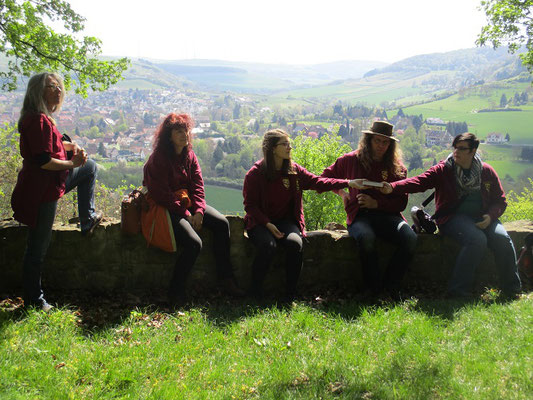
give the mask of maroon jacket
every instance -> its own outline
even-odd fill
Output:
[[[205,200],[204,185],[200,166],[197,158],[193,151],[184,149],[181,155],[171,159],[162,151],[154,151],[149,158],[144,167],[144,176],[143,183],[148,189],[148,191],[156,203],[184,217],[189,216],[198,212],[203,214],[206,206]],[[192,204],[187,210],[186,205],[174,193],[180,189],[186,189]]]
[[[57,201],[65,192],[65,184],[69,171],[53,171],[42,169],[37,159],[45,153],[52,158],[63,160],[68,158],[62,142],[62,136],[49,118],[44,114],[33,113],[25,116],[20,126],[20,152],[23,158],[23,164],[18,176],[17,182],[11,197],[11,205],[14,212],[14,218],[18,221],[32,227],[36,226],[39,205],[44,202]]]
[[[455,181],[455,174],[454,169],[445,165],[445,159],[418,176],[392,183],[393,193],[411,193],[422,192],[435,187],[435,197],[436,213],[445,213],[436,219],[437,224],[442,225],[455,213],[446,214],[445,210],[451,210],[457,205],[459,200]],[[504,192],[497,174],[491,166],[482,162],[481,182],[482,214],[490,215],[492,222],[496,220],[502,215],[506,208],[507,204]]]
[[[244,202],[243,202],[246,213],[245,218],[245,226],[248,231],[257,225],[266,225],[270,220],[271,216],[276,214],[278,210],[271,209],[269,200],[279,194],[265,191],[267,184],[267,180],[265,175],[261,169],[262,160],[255,163],[245,176],[243,191]],[[294,173],[286,176],[280,176],[279,179],[288,179],[288,190],[292,190],[294,194],[294,211],[293,216],[302,234],[305,235],[305,225],[303,209],[302,192],[304,190],[313,189],[319,191],[337,190],[348,187],[348,180],[322,178],[311,173],[304,168],[293,162]]]
[[[386,181],[391,182],[397,181],[407,176],[407,171],[404,166],[402,170],[402,175],[395,175],[381,162],[374,161],[371,166],[371,170],[367,173],[357,156],[357,151],[353,151],[337,159],[335,163],[330,166],[323,171],[322,176],[326,177],[352,179],[365,179],[378,182]],[[390,213],[399,214],[405,209],[408,200],[408,196],[404,194],[392,194],[388,196],[384,195],[377,189],[371,189],[361,190],[354,188],[349,188],[350,199],[345,206],[347,217],[347,227],[352,224],[359,210],[359,204],[356,197],[359,193],[366,193],[378,202],[378,210]]]

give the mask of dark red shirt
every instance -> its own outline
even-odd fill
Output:
[[[401,174],[397,175],[386,166],[383,162],[373,161],[369,172],[365,169],[357,156],[357,151],[353,151],[338,158],[335,163],[328,167],[323,171],[322,176],[326,177],[352,179],[365,179],[378,182],[393,182],[407,177],[407,171],[404,166]],[[383,194],[377,189],[371,189],[361,190],[354,188],[349,188],[350,199],[345,206],[347,217],[347,225],[350,226],[353,222],[359,210],[359,204],[356,196],[360,193],[367,194],[376,200],[378,204],[377,210],[397,214],[401,213],[405,208],[409,197],[405,194],[392,194],[388,196]]]
[[[143,183],[148,189],[148,191],[156,203],[182,216],[189,216],[198,212],[203,214],[206,206],[205,199],[204,185],[200,166],[197,157],[193,151],[184,149],[181,155],[171,158],[162,151],[154,151],[150,156],[144,167],[144,178]],[[189,209],[181,199],[174,193],[180,189],[186,189],[189,197],[192,203]]]
[[[257,225],[265,225],[285,213],[287,193],[290,197],[289,204],[293,204],[292,210],[288,210],[290,216],[298,226],[301,232],[305,235],[305,224],[303,210],[302,191],[310,189],[318,191],[338,190],[348,187],[348,181],[344,179],[337,179],[323,178],[313,174],[297,164],[293,163],[294,173],[282,176],[272,182],[268,181],[261,167],[262,159],[254,164],[245,177],[243,189],[244,207],[246,212],[245,219],[245,226],[248,231]],[[280,197],[285,200],[279,201]]]
[[[49,118],[44,114],[35,114],[27,114],[20,125],[20,152],[23,158],[23,165],[18,177],[11,200],[12,208],[14,212],[14,218],[18,221],[33,227],[36,223],[38,208],[41,203],[58,200],[65,193],[65,183],[69,170],[59,171],[53,171],[42,169],[37,159],[44,154],[48,154],[52,158],[60,160],[66,160],[67,156],[62,140],[62,136]]]

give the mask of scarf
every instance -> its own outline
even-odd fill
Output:
[[[481,180],[482,162],[478,154],[476,153],[472,161],[470,170],[470,174],[465,174],[464,169],[455,163],[452,152],[446,159],[446,166],[454,169],[456,185],[459,199],[460,198],[480,189]]]

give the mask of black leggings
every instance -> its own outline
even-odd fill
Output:
[[[176,261],[173,276],[170,285],[169,292],[174,293],[184,293],[186,281],[202,248],[202,241],[198,234],[192,227],[187,219],[177,214],[170,212],[176,243],[180,246],[182,250]],[[213,247],[217,274],[217,278],[220,280],[233,277],[232,267],[230,259],[230,234],[229,223],[225,216],[210,206],[206,206],[204,213],[202,228],[206,228],[212,231],[213,235]]]
[[[278,244],[282,245],[286,250],[286,258],[285,262],[286,276],[286,295],[291,296],[295,296],[297,283],[302,267],[302,255],[303,243],[300,230],[294,222],[287,220],[282,220],[273,223],[285,236],[277,241],[265,225],[258,225],[248,231],[249,237],[256,247],[256,255],[252,267],[252,293],[257,296],[262,296],[262,288],[264,280],[273,258]]]

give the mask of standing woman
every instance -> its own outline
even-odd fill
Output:
[[[354,181],[318,177],[291,160],[291,146],[288,134],[279,128],[265,132],[262,147],[264,158],[254,164],[245,176],[243,191],[245,214],[245,224],[249,237],[256,247],[257,251],[252,267],[252,295],[259,298],[263,296],[262,285],[278,244],[286,247],[286,285],[285,300],[291,300],[295,296],[297,283],[302,266],[302,235],[305,235],[305,227],[302,198],[302,190],[314,189],[318,191],[337,190],[356,185]]]
[[[11,200],[15,220],[30,226],[24,258],[23,273],[24,299],[26,305],[32,305],[48,311],[53,307],[45,300],[41,286],[41,268],[50,242],[58,199],[75,187],[78,187],[78,209],[82,236],[90,234],[102,219],[102,213],[94,210],[94,190],[97,172],[96,162],[87,159],[87,154],[78,145],[59,133],[51,114],[60,110],[64,97],[64,87],[62,78],[54,73],[41,73],[32,77],[29,81],[18,123],[18,129],[20,133],[20,151],[23,158],[23,164]]]
[[[182,305],[186,299],[185,293],[186,281],[202,247],[202,241],[198,233],[204,225],[213,232],[214,252],[218,279],[223,290],[230,295],[240,295],[244,293],[235,285],[230,258],[230,236],[229,223],[226,217],[205,202],[204,185],[201,170],[196,156],[192,149],[192,137],[191,132],[194,126],[193,119],[187,114],[170,113],[155,132],[153,152],[144,166],[144,184],[148,189],[149,194],[157,204],[166,208],[169,212],[176,242],[182,244],[182,251],[176,261],[169,289],[169,300],[172,305]]]

